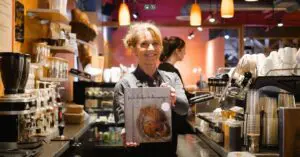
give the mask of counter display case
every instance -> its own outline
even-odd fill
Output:
[[[95,120],[90,126],[89,130],[85,134],[84,144],[90,148],[100,149],[119,148],[123,148],[121,136],[121,126],[116,125],[113,112],[113,98],[114,94],[113,90],[115,85],[114,83],[103,83],[87,82],[82,81],[78,82],[74,82],[74,101],[75,103],[84,105],[84,110]]]

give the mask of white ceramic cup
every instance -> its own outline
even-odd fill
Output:
[[[116,83],[117,82],[120,80],[121,74],[121,69],[118,67],[112,67],[111,70],[111,81]]]
[[[108,83],[111,82],[111,69],[107,68],[108,69],[104,69],[103,74],[103,78],[104,82]]]
[[[294,59],[295,61],[294,57],[294,53],[292,48],[290,47],[285,47],[284,50],[284,55],[282,57],[282,63],[287,64],[294,64]]]

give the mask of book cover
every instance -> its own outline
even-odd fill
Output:
[[[170,99],[170,89],[163,87],[150,87],[146,88],[125,88],[125,121],[126,137],[126,141],[131,142],[143,143],[158,142],[167,142],[171,140],[172,134],[171,110]]]

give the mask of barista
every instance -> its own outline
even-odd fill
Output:
[[[162,48],[162,43],[161,34],[158,28],[154,25],[150,23],[136,23],[131,26],[124,40],[124,44],[126,48],[130,49],[137,58],[138,65],[136,70],[132,73],[130,73],[122,78],[115,86],[114,103],[114,110],[116,122],[119,124],[124,124],[124,108],[127,106],[124,106],[124,88],[151,87],[156,87],[163,86],[171,88],[171,101],[173,105],[172,108],[173,113],[180,115],[186,115],[188,111],[188,101],[184,92],[182,83],[180,79],[177,74],[163,71],[157,69],[159,58]],[[170,157],[176,156],[177,136],[176,129],[172,129],[173,136],[172,138],[172,142],[168,143],[152,143],[140,144],[137,154],[137,156],[166,156]],[[128,146],[137,146],[137,143],[129,142],[125,144]],[[173,127],[177,124],[172,118],[172,123]]]
[[[185,41],[178,37],[173,36],[169,37],[165,37],[163,40],[163,50],[160,56],[160,60],[161,62],[158,68],[161,70],[167,71],[170,72],[174,72],[179,76],[182,83],[183,85],[183,81],[180,73],[178,69],[174,66],[178,61],[182,61],[183,60],[186,53],[185,50]],[[189,99],[195,96],[192,94],[187,91],[185,91],[187,98]]]
[[[172,72],[176,73],[179,77],[183,85],[183,81],[180,73],[178,69],[174,66],[178,61],[182,61],[186,53],[185,50],[185,42],[184,40],[180,38],[175,36],[170,36],[172,37],[165,37],[163,40],[163,50],[160,56],[160,60],[161,62],[158,68],[165,71]],[[176,133],[184,134],[189,133],[193,133],[193,131],[187,122],[187,115],[180,115],[175,112],[172,114],[172,118],[177,122],[177,126],[176,130],[179,131]],[[193,97],[194,97],[194,94],[192,94],[185,90],[185,93],[188,99],[188,100]]]

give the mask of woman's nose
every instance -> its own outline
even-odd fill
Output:
[[[149,50],[154,50],[154,48],[153,44],[149,44],[148,49]]]

